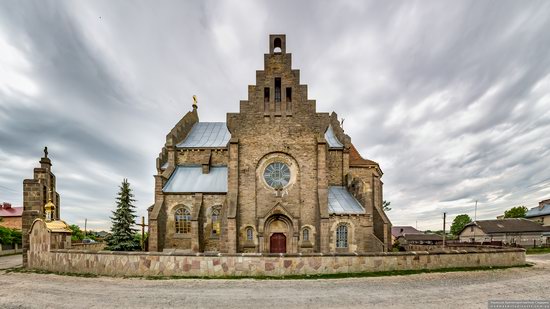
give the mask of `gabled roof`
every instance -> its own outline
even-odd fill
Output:
[[[343,144],[338,140],[333,129],[331,125],[329,125],[329,126],[325,133],[325,138],[327,141],[329,148],[337,149],[341,149],[343,148]]]
[[[550,227],[545,227],[538,223],[533,221],[522,218],[505,218],[507,219],[487,220],[480,220],[472,222],[466,225],[463,230],[470,226],[476,226],[482,230],[485,234],[506,233],[534,232],[539,232],[550,231]]]
[[[420,231],[411,226],[392,226],[391,230],[392,236],[397,237],[402,235],[403,234],[424,234]]]
[[[0,208],[0,217],[21,217],[23,212],[23,207],[12,207],[8,208]]]
[[[231,137],[230,133],[225,122],[196,122],[193,126],[187,137],[181,142],[175,145],[180,148],[222,148],[226,147]]]
[[[359,202],[349,193],[345,187],[341,186],[329,186],[328,201],[329,213],[334,214],[364,214],[365,210]]]
[[[527,213],[526,214],[526,218],[527,218],[550,215],[550,203],[542,203],[542,204],[536,207],[529,209]]]
[[[362,158],[361,156],[352,143],[350,147],[349,160],[349,165],[352,166],[380,166],[377,162],[370,160]]]
[[[177,166],[175,170],[170,177],[168,181],[163,188],[163,192],[170,193],[226,193],[228,189],[228,171],[226,166],[211,166],[208,174],[203,174],[202,166]]]

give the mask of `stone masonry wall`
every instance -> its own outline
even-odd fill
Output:
[[[471,250],[440,252],[436,253],[418,252],[334,255],[312,254],[295,255],[259,254],[218,254],[209,255],[205,254],[189,255],[152,252],[111,252],[103,251],[97,252],[74,250],[30,251],[28,268],[58,272],[120,276],[274,276],[305,275],[410,270],[433,269],[465,267],[512,266],[525,265],[525,251],[521,249],[495,249],[482,251]]]
[[[22,217],[3,217],[2,221],[0,221],[0,226],[2,226],[8,228],[21,230],[22,228]]]

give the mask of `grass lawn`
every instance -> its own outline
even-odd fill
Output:
[[[526,249],[526,254],[539,254],[550,253],[550,248],[528,248],[530,249]]]

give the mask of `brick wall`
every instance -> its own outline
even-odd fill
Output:
[[[2,226],[8,228],[21,230],[22,228],[22,217],[4,217],[3,217],[1,222],[0,220],[0,226]]]

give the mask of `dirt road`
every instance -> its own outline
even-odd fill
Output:
[[[0,272],[0,292],[0,308],[115,308],[169,308],[189,307],[194,308],[331,308],[364,308],[368,307],[401,308],[449,308],[453,307],[486,308],[488,300],[517,299],[533,300],[550,298],[550,254],[535,256],[529,256],[529,260],[537,263],[536,267],[486,271],[462,272],[369,278],[309,280],[186,280],[153,280],[110,278],[85,278],[65,276]]]

